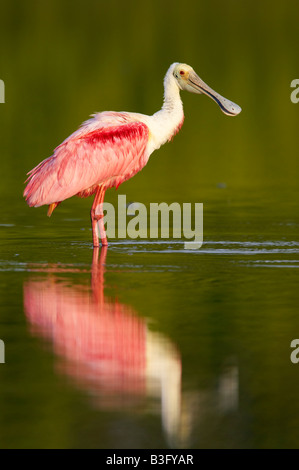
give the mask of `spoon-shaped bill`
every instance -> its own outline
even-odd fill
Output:
[[[211,98],[218,104],[220,108],[226,115],[233,116],[238,115],[242,110],[240,106],[233,102],[225,98],[216,92],[205,83],[194,71],[189,73],[188,80],[188,90],[194,93],[203,93]]]

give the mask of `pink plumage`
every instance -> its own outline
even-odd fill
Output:
[[[75,195],[88,196],[95,193],[98,185],[105,185],[106,189],[110,187],[117,186],[143,168],[147,160],[143,158],[148,138],[148,129],[145,124],[138,122],[130,122],[126,121],[120,125],[111,113],[111,126],[100,126],[102,120],[98,119],[99,127],[95,129],[90,129],[91,125],[87,124],[69,137],[55,149],[53,155],[43,161],[29,173],[28,183],[25,189],[24,194],[29,205],[36,207],[47,204],[51,204],[62,201]]]
[[[99,204],[103,202],[105,189],[118,186],[141,170],[147,162],[146,148],[149,137],[149,130],[145,123],[139,122],[127,113],[104,112],[97,114],[56,148],[52,156],[46,159],[28,173],[27,185],[24,192],[28,205],[36,207],[49,204],[48,216],[61,201],[76,195],[86,197],[96,193],[95,201]],[[95,246],[99,243],[94,237]]]

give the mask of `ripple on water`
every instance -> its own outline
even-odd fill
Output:
[[[198,249],[184,249],[185,242],[181,240],[165,240],[138,241],[128,240],[111,242],[111,249],[116,249],[120,248],[132,252],[166,252],[179,253],[189,252],[195,254],[224,254],[231,255],[238,254],[242,255],[269,254],[278,254],[276,253],[285,254],[290,253],[295,254],[299,254],[299,242],[295,241],[269,241],[261,242],[247,241],[243,242],[235,241],[215,241],[211,240],[204,242],[202,246]]]
[[[108,250],[112,253],[130,255],[146,253],[147,254],[186,254],[196,256],[211,255],[215,257],[220,256],[228,257],[231,261],[252,267],[291,268],[299,268],[299,242],[295,241],[276,240],[272,241],[228,241],[210,240],[204,241],[203,245],[198,249],[185,249],[185,240],[118,240],[110,242]],[[45,260],[35,263],[20,261],[17,258],[13,259],[0,260],[0,271],[11,271],[17,272],[39,270],[47,263]],[[128,258],[127,262],[123,259],[115,265],[115,258],[110,265],[109,260],[106,266],[139,270],[144,270],[145,266],[141,263],[132,263]],[[80,263],[68,265],[57,263],[53,269],[59,271],[64,270],[69,271],[76,270],[76,272],[90,269],[89,264],[80,265]],[[158,266],[151,266],[152,270],[158,269],[161,270],[178,269],[181,263],[175,264],[171,263],[171,265],[164,263]],[[92,249],[91,243],[81,242],[72,242],[67,246],[71,245],[77,249],[87,250]],[[64,246],[57,246],[57,251],[66,247]],[[146,262],[146,271],[151,267]],[[51,243],[52,251],[56,244]]]

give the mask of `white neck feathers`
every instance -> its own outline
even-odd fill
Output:
[[[152,116],[150,118],[150,129],[153,140],[152,145],[152,151],[158,148],[173,137],[178,131],[183,123],[184,118],[183,105],[180,96],[180,90],[176,81],[173,75],[173,66],[171,66],[164,79],[164,99],[162,108]]]

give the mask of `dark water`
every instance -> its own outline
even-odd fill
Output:
[[[184,447],[191,448],[298,447],[299,415],[298,399],[299,381],[298,366],[290,361],[290,342],[299,336],[298,302],[299,224],[298,212],[285,199],[292,191],[282,195],[280,203],[274,204],[275,195],[265,201],[262,188],[242,198],[239,192],[215,188],[210,194],[210,204],[204,204],[204,243],[200,250],[184,250],[183,240],[113,240],[107,251],[92,252],[88,217],[82,219],[71,207],[56,214],[56,220],[46,218],[43,210],[29,210],[17,217],[7,216],[1,227],[1,337],[5,343],[6,363],[0,366],[1,388],[1,447],[48,447],[151,448]],[[273,194],[268,187],[266,194]]]

